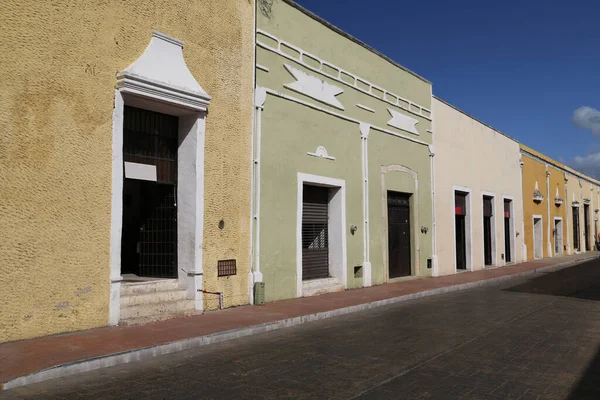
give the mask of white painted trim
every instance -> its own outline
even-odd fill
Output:
[[[288,89],[316,100],[335,108],[342,110],[346,110],[344,106],[339,100],[337,96],[343,93],[343,89],[331,84],[305,72],[288,64],[284,64],[285,69],[293,76],[296,81],[292,83],[286,84],[283,86]]]
[[[301,104],[314,109],[337,117],[341,119],[359,124],[362,123],[367,123],[362,121],[340,114],[336,112],[325,109],[319,106],[276,91],[272,89],[265,88],[266,92],[272,95]],[[422,145],[429,146],[429,144],[427,143],[402,134],[391,131],[387,129],[371,125],[371,128],[376,130],[414,142]]]
[[[347,289],[347,269],[346,224],[346,191],[345,180],[302,173],[298,172],[297,209],[296,246],[296,267],[297,297],[303,297],[302,264],[302,221],[303,199],[303,186],[305,183],[340,189],[338,193],[330,200],[330,204],[336,200],[340,201],[336,211],[330,209],[329,214],[330,221],[336,217],[332,213],[337,213],[340,219],[339,226],[339,235],[332,235],[333,228],[329,226],[330,236],[329,244],[331,253],[332,249],[341,252],[341,276],[337,277]],[[334,276],[331,269],[332,258],[330,253],[330,273]],[[333,245],[337,242],[337,246]],[[333,199],[338,196],[339,198]]]
[[[382,210],[382,241],[384,280],[386,282],[390,281],[389,274],[388,228],[387,201],[387,191],[385,183],[385,177],[388,172],[400,172],[408,174],[415,182],[415,190],[412,194],[413,202],[410,207],[411,219],[414,215],[414,221],[411,220],[412,235],[414,242],[411,239],[411,276],[421,276],[420,263],[420,234],[419,211],[419,182],[417,172],[403,165],[385,165],[381,167],[381,188]]]
[[[468,210],[465,220],[465,228],[468,232],[465,233],[466,259],[466,271],[473,271],[472,260],[473,257],[472,252],[472,242],[473,244],[472,235],[472,189],[468,187],[453,185],[452,188],[452,206],[453,226],[453,241],[454,257],[453,261],[454,267],[454,273],[458,272],[456,260],[457,253],[456,240],[456,225],[455,212],[456,208],[455,197],[457,191],[467,193],[466,200],[466,207]]]
[[[115,90],[115,97],[113,115],[112,158],[111,220],[110,243],[110,291],[109,314],[108,325],[117,325],[120,319],[120,290],[122,278],[121,275],[121,248],[123,201],[123,154],[122,154],[123,142],[124,102],[123,97],[119,90]]]
[[[556,221],[560,221],[561,223],[561,228],[560,239],[561,237],[560,246],[560,251],[556,253],[556,248],[554,248],[554,254],[558,256],[558,255],[562,255],[564,251],[564,230],[562,226],[563,221],[563,217],[554,217],[553,220],[553,227],[552,231],[553,231],[555,226],[556,226]],[[554,239],[556,236],[556,234],[554,234]],[[554,241],[556,240],[555,238]]]
[[[439,276],[439,269],[437,253],[437,231],[436,210],[437,206],[436,197],[436,192],[437,186],[436,186],[435,163],[435,156],[434,145],[435,141],[432,137],[432,145],[428,147],[430,152],[431,186],[432,216],[432,276],[435,277]],[[426,132],[432,133],[435,128],[435,118],[433,107],[431,111],[432,125],[432,128]],[[430,85],[430,97],[433,98],[432,88]]]
[[[270,72],[269,68],[260,64],[256,64],[256,68],[263,71],[268,73],[269,72]]]
[[[253,180],[252,217],[252,224],[253,238],[251,255],[253,264],[249,276],[249,288],[250,304],[253,304],[254,283],[263,281],[263,275],[260,270],[260,225],[261,179],[261,151],[262,129],[262,111],[264,110],[267,94],[264,88],[260,87],[255,87],[254,104],[255,112],[253,132],[253,145],[252,162]]]
[[[361,78],[320,58],[274,36],[261,29],[257,29],[257,33],[264,35],[277,42],[277,47],[274,48],[262,42],[257,39],[256,44],[260,47],[273,52],[285,58],[293,61],[312,71],[323,75],[345,85],[352,87],[361,92],[395,106],[403,110],[421,117],[431,122],[432,118],[423,114],[424,111],[431,115],[431,110],[377,86],[364,79]],[[299,53],[299,57],[296,58],[281,51],[281,44],[294,50]],[[304,54],[319,62],[319,68],[316,68],[304,62],[303,58]],[[332,75],[326,72],[322,69],[323,65],[338,71],[337,75]],[[354,79],[353,85],[341,79],[341,74],[344,74]],[[369,87],[369,90],[365,90],[359,87],[357,82],[360,82]],[[373,89],[383,92],[382,97],[377,96],[373,93]],[[403,107],[400,103],[401,101],[408,104],[408,108]],[[395,102],[388,100],[388,97],[396,98]],[[421,112],[417,113],[411,109],[416,108]]]
[[[143,164],[139,163],[128,162],[124,162],[125,178],[132,179],[150,181],[157,182],[157,170],[156,165]]]
[[[496,194],[491,192],[485,191],[480,191],[481,196],[482,206],[481,208],[482,212],[482,222],[481,220],[482,228],[483,251],[482,254],[482,269],[486,268],[485,259],[485,226],[483,212],[484,197],[490,197],[491,199],[492,208],[491,227],[490,226],[491,234],[491,253],[492,265],[487,267],[492,267],[498,265],[497,254],[496,228],[497,224],[497,211],[496,202],[497,198]]]
[[[356,108],[357,107],[372,113],[375,113],[375,110],[366,106],[365,106],[361,104],[356,104]]]
[[[308,155],[319,158],[323,158],[329,160],[334,160],[337,158],[329,155],[325,147],[323,146],[318,146],[315,152],[307,152],[307,156]]]
[[[534,259],[542,259],[543,257],[543,249],[544,245],[543,234],[543,219],[542,215],[536,214],[532,214],[532,229],[533,245],[533,249]],[[540,250],[542,254],[540,256],[536,256],[535,251],[536,253],[536,245],[535,224],[535,220],[538,218],[542,227],[541,232],[542,237],[540,239]]]
[[[416,126],[419,122],[419,120],[405,115],[393,109],[387,108],[391,118],[387,123],[387,125],[410,133],[416,135],[420,135],[419,131],[417,130]]]
[[[547,190],[546,194],[547,204],[547,219],[548,223],[547,230],[547,251],[548,257],[554,257],[554,247],[552,243],[551,227],[550,224],[551,216],[550,181],[550,172],[548,168],[548,163],[545,164],[546,170],[546,186]]]
[[[370,246],[369,201],[368,155],[368,141],[370,130],[370,126],[366,124],[362,123],[358,125],[361,135],[361,149],[362,155],[361,159],[362,163],[362,178],[363,182],[362,186],[363,216],[363,286],[368,287],[372,285],[372,268],[370,260]]]

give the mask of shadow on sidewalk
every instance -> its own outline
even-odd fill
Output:
[[[567,400],[600,399],[600,348],[596,354],[593,360],[591,361],[583,375],[576,385],[573,388]]]
[[[505,291],[536,294],[570,297],[596,301],[600,300],[600,260],[596,259],[576,266],[563,269],[553,272],[535,274],[536,277],[522,284],[504,289]]]

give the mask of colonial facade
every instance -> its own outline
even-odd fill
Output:
[[[576,171],[524,145],[520,145],[522,160],[524,219],[525,242],[527,249],[527,260],[580,253],[594,250],[598,229],[599,182]]]
[[[151,318],[247,303],[250,260],[250,205],[254,16],[254,2],[226,0],[160,2],[152,1],[119,3],[92,1],[78,6],[31,1],[5,3],[1,49],[0,77],[4,85],[0,101],[0,176],[2,237],[0,241],[0,264],[3,305],[0,309],[0,342],[121,323],[143,322]]]
[[[440,276],[468,270],[473,271],[523,261],[523,237],[521,224],[523,217],[519,145],[516,141],[489,127],[438,98],[434,97],[433,101],[435,153],[435,203],[436,249]]]
[[[290,1],[279,1],[267,12],[258,13],[255,108],[254,175],[254,263],[251,283],[264,282],[266,302],[432,275],[432,139],[431,84]]]

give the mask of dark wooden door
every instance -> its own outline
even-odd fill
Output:
[[[589,205],[584,205],[584,230],[585,244],[585,248],[586,252],[591,250],[590,245],[590,240],[589,233],[590,229],[589,224]]]
[[[465,215],[455,214],[456,241],[456,269],[466,269],[466,219]]]
[[[389,278],[394,278],[407,276],[411,276],[411,246],[410,223],[410,195],[400,193],[388,192],[388,241],[389,263]]]
[[[510,211],[511,207],[511,200],[504,200],[504,228],[505,250],[505,262],[512,262],[511,245],[511,235],[510,233],[511,217]]]
[[[484,222],[484,265],[492,265],[492,198],[484,198],[483,210]]]
[[[580,246],[579,225],[579,208],[577,207],[572,207],[573,231],[573,241],[574,249],[578,251],[580,250]]]
[[[307,280],[325,278],[329,277],[328,244],[328,212],[329,192],[329,188],[308,185],[304,185],[303,190],[302,245],[302,279]]]
[[[466,199],[468,194],[463,192],[455,192],[455,218],[456,262],[456,268],[462,270],[467,269],[466,246],[466,237],[467,233],[466,229],[467,203]]]

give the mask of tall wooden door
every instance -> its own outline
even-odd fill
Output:
[[[554,229],[555,247],[555,254],[561,254],[563,250],[562,237],[563,232],[562,231],[562,220],[556,220],[554,221],[555,225]]]
[[[573,245],[575,250],[578,251],[580,250],[580,246],[579,225],[579,208],[577,207],[572,207],[573,230]]]
[[[123,158],[124,162],[123,203],[121,249],[121,270],[122,274],[131,273],[145,277],[168,278],[177,278],[177,207],[176,203],[177,185],[178,117],[126,106],[124,110],[123,135]],[[154,171],[154,176],[137,176],[128,172],[128,165]]]
[[[392,192],[388,192],[388,241],[389,263],[389,278],[395,278],[411,275],[411,246],[410,223],[410,194]]]
[[[533,228],[534,250],[534,259],[538,259],[543,257],[543,238],[542,219],[537,217],[533,219]]]
[[[467,212],[466,203],[467,193],[457,192],[455,194],[455,232],[456,264],[456,268],[459,270],[463,270],[467,269],[467,236],[466,218]]]
[[[590,233],[589,218],[589,205],[585,204],[584,207],[584,230],[585,246],[585,250],[590,252],[591,248]]]
[[[309,185],[304,185],[303,190],[302,240],[302,279],[307,280],[325,278],[329,277],[328,218],[329,188]]]
[[[505,262],[512,262],[511,241],[511,235],[510,231],[511,223],[511,200],[504,200],[504,228],[505,250]]]
[[[492,204],[493,198],[489,197],[484,197],[483,202],[484,231],[484,264],[487,266],[492,265]]]

